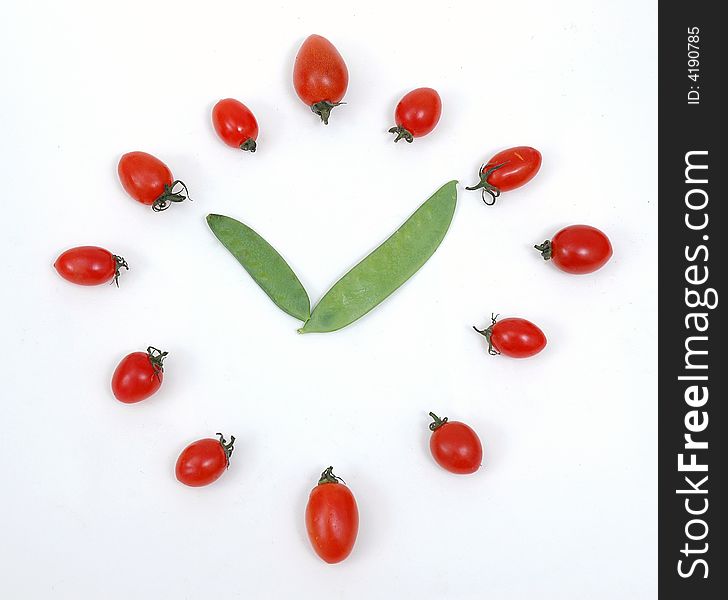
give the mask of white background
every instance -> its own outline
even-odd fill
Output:
[[[644,599],[656,596],[656,2],[615,1],[425,2],[144,2],[12,2],[0,14],[2,237],[2,377],[0,413],[0,596],[7,599],[250,598]],[[392,298],[353,326],[334,334],[299,336],[296,321],[278,310],[206,229],[204,215],[217,211],[246,221],[276,246],[292,265],[315,302],[335,280],[390,233],[439,186],[452,178],[462,181],[452,230],[432,260]],[[309,490],[329,463],[348,482],[359,503],[362,528],[349,560],[331,567],[315,557],[305,535],[303,512]],[[349,64],[350,89],[326,128],[293,93],[292,63],[301,40],[314,31],[330,38]],[[126,197],[115,176],[119,155],[141,148],[162,158],[189,187],[195,200],[158,215]],[[590,223],[609,233],[616,252],[607,267],[592,276],[571,277],[544,263],[532,246],[570,223]],[[537,179],[488,208],[462,186],[474,183],[480,163],[502,148],[524,144],[540,148],[545,160]],[[453,476],[435,466],[428,452],[429,410],[472,424],[486,446],[484,468],[472,477]],[[138,405],[120,405],[110,393],[109,379],[120,357],[151,344],[170,351],[161,393]],[[190,490],[174,480],[174,461],[185,444],[218,431],[239,437],[231,468],[214,486]],[[101,244],[129,260],[120,287],[77,288],[59,278],[51,266],[59,251],[81,244]],[[490,356],[470,325],[485,326],[491,311],[533,319],[550,341],[543,354],[525,362]],[[409,145],[390,141],[394,106],[403,93],[424,84],[440,90],[444,113],[436,132]],[[251,106],[260,123],[259,151],[252,156],[221,145],[208,122],[213,102],[231,95]]]

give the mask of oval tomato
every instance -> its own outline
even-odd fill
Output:
[[[168,354],[150,346],[146,352],[135,352],[128,355],[121,361],[115,370],[112,379],[112,391],[118,400],[125,403],[135,403],[143,400],[154,394],[161,386],[163,378],[163,361]]]
[[[322,474],[317,486],[311,491],[305,513],[305,519],[308,536],[314,550],[321,559],[328,563],[339,563],[349,556],[355,543],[358,531],[359,521],[358,509],[354,496],[348,487],[337,477],[333,473],[333,468],[329,467]]]
[[[469,190],[482,189],[483,201],[488,205],[494,204],[497,197],[503,192],[511,191],[528,183],[538,172],[542,163],[542,157],[540,152],[532,147],[520,146],[501,151],[491,158],[480,170],[480,180],[477,185],[465,188]],[[486,200],[486,193],[490,196],[491,200]]]
[[[404,138],[409,144],[415,138],[424,136],[431,132],[440,120],[442,105],[440,97],[436,90],[426,87],[414,89],[405,95],[399,102],[395,110],[395,119],[396,127],[391,128],[388,132],[397,134],[393,141],[397,142]]]
[[[514,358],[527,358],[539,353],[546,345],[547,341],[543,332],[534,324],[524,318],[507,318],[497,322],[497,315],[493,315],[491,324],[486,330],[480,330],[474,327],[477,332],[484,336],[488,342],[488,352],[492,355],[502,354]]]
[[[464,423],[456,421],[449,421],[447,417],[441,419],[433,413],[429,412],[434,421],[430,425],[430,429],[433,433],[430,439],[430,448],[432,456],[441,467],[453,473],[460,474],[468,474],[473,473],[479,469],[482,462],[483,452],[481,442],[475,431]]]
[[[69,249],[64,252],[55,260],[54,267],[60,276],[69,281],[78,285],[89,286],[99,285],[113,280],[117,286],[121,268],[128,269],[128,265],[123,257],[113,254],[107,250],[96,246],[82,246]]]
[[[601,268],[611,257],[613,252],[609,238],[599,229],[586,225],[571,225],[557,232],[551,240],[547,240],[542,244],[533,246],[541,252],[544,260],[551,260],[559,269],[572,274],[585,274],[593,272]]]
[[[227,470],[234,447],[235,436],[231,436],[229,444],[221,433],[217,433],[220,439],[207,438],[195,441],[184,449],[176,461],[175,473],[179,482],[191,487],[199,487],[208,485],[214,482]]]
[[[181,202],[189,196],[186,186],[182,181],[174,180],[171,171],[161,160],[145,152],[135,151],[124,154],[121,158],[118,165],[118,176],[125,191],[134,199],[143,204],[152,206],[153,210],[157,212],[165,210],[173,203]],[[178,185],[183,189],[187,196],[173,190]]]
[[[319,115],[324,124],[328,124],[329,116],[332,108],[341,105],[348,86],[349,77],[347,67],[342,57],[330,41],[319,35],[314,34],[308,37],[303,43],[299,50],[295,59],[293,75],[293,82],[295,90],[301,100],[310,107],[315,114]]]
[[[213,108],[212,115],[213,127],[223,142],[229,146],[252,152],[256,152],[256,141],[259,133],[258,124],[252,112],[241,102],[231,98],[219,100]]]

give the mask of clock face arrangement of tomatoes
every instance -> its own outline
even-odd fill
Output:
[[[252,228],[226,215],[208,214],[207,225],[280,309],[303,323],[299,333],[330,333],[347,326],[372,310],[422,267],[440,245],[455,214],[458,182],[453,179],[439,188],[395,232],[337,282],[313,309],[303,284],[278,252]],[[305,528],[314,553],[327,563],[339,563],[349,557],[355,546],[359,529],[359,512],[353,490],[328,466],[310,492],[304,513]],[[342,105],[350,83],[348,67],[336,47],[321,35],[311,35],[303,41],[293,63],[293,87],[300,100],[327,125],[334,109]],[[122,155],[116,168],[121,188],[135,201],[159,213],[190,198],[187,188],[161,159],[146,152],[134,151]],[[569,225],[535,248],[558,269],[570,274],[594,273],[612,258],[612,245],[605,233],[590,225]],[[483,444],[471,425],[430,414],[429,452],[437,465],[449,473],[466,476],[482,472]],[[478,171],[478,183],[465,189],[480,190],[485,203],[491,205],[503,194],[523,187],[537,176],[542,164],[542,154],[531,146],[516,146],[495,153]],[[111,393],[124,405],[135,405],[156,395],[164,384],[166,352],[152,346],[126,354],[118,363],[111,378]],[[208,487],[228,472],[236,439],[218,434],[191,442],[179,454],[173,469],[177,480],[190,488]],[[83,287],[119,282],[120,272],[129,268],[125,259],[99,246],[76,246],[61,253],[54,262],[55,271],[65,280]],[[547,347],[546,335],[537,325],[523,317],[492,317],[486,328],[474,329],[486,339],[488,355],[519,359],[537,356]],[[433,87],[417,87],[401,97],[394,109],[393,141],[412,142],[433,134],[441,119],[444,102]],[[235,97],[226,97],[212,104],[210,138],[215,134],[227,147],[252,153],[258,149],[259,124],[251,109]],[[137,411],[137,416],[154,407],[155,400],[132,409],[110,402],[109,410]],[[266,158],[260,155],[240,160],[247,176],[256,177],[255,161]],[[185,493],[219,493],[236,479],[233,472],[211,490]],[[406,151],[411,157],[447,131],[437,133]],[[464,485],[463,477],[459,481],[433,467],[433,477],[449,478],[450,485]],[[234,161],[233,154],[218,144],[212,146],[225,160]],[[68,287],[63,293],[93,295],[94,291]],[[184,210],[166,220],[166,225],[185,218]],[[175,365],[173,377],[184,379],[185,369]],[[275,157],[274,139],[262,154]],[[245,102],[256,97],[247,85]],[[520,368],[494,360],[491,365]],[[150,218],[135,210],[134,219]],[[129,293],[131,286],[124,286],[118,293]],[[298,141],[297,131],[287,137]],[[366,493],[357,483],[357,493]],[[541,299],[532,303],[540,309]],[[129,212],[136,205],[127,202]],[[169,381],[164,396],[171,391]],[[252,202],[246,210],[255,211]],[[365,448],[360,455],[365,460]]]

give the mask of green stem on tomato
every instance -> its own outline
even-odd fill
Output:
[[[129,271],[129,267],[126,261],[123,257],[117,255],[113,255],[115,262],[115,274],[113,279],[112,284],[115,283],[118,288],[119,286],[118,282],[120,275],[120,269],[123,268]]]
[[[188,199],[191,201],[187,187],[181,180],[176,180],[170,185],[164,185],[164,191],[152,204],[152,209],[156,212],[160,212],[165,210],[171,206],[171,203],[178,203]],[[177,185],[181,186],[182,190],[175,193],[174,189]],[[181,192],[183,190],[186,195]]]
[[[222,433],[217,432],[215,435],[219,436],[219,442],[223,449],[226,455],[227,467],[229,467],[230,462],[230,458],[234,450],[235,436],[230,436],[230,442],[228,443],[225,439]]]
[[[245,151],[249,151],[253,154],[255,152],[257,148],[256,141],[252,138],[248,138],[240,145],[240,149]]]
[[[337,476],[333,472],[333,468],[334,467],[330,466],[325,469],[322,473],[320,478],[318,482],[319,485],[323,484],[332,483],[338,483],[344,480]]]
[[[464,188],[467,190],[476,190],[482,188],[483,190],[481,195],[484,203],[489,206],[493,206],[501,193],[500,189],[494,186],[487,181],[491,174],[503,167],[507,163],[502,163],[496,166],[482,165],[480,171],[480,178],[479,183],[474,186]],[[485,197],[486,193],[491,197],[492,201],[488,202]]]
[[[433,422],[429,424],[430,431],[434,431],[443,425],[449,421],[447,417],[442,418],[442,419],[438,417],[435,413],[429,411],[429,415],[433,420]]]
[[[148,346],[147,353],[149,360],[152,365],[156,378],[161,380],[160,375],[164,371],[163,364],[164,359],[168,356],[168,352],[160,350],[152,346]]]
[[[336,107],[347,103],[342,102],[331,102],[325,100],[318,102],[311,105],[311,110],[320,117],[323,123],[327,126],[331,110]]]
[[[408,143],[412,143],[414,138],[412,133],[405,128],[400,126],[389,128],[388,132],[390,133],[397,134],[393,141],[396,143],[401,139],[405,139]]]
[[[498,316],[497,314],[492,313],[491,318],[492,323],[489,327],[483,330],[479,330],[477,327],[473,326],[474,330],[485,337],[488,343],[488,353],[493,356],[501,354],[498,350],[494,348],[492,341],[492,334],[493,328],[496,323]]]
[[[550,260],[552,257],[553,248],[550,240],[546,240],[541,244],[534,245],[534,248],[541,252],[543,259],[546,261]]]

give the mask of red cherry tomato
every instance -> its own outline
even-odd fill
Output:
[[[305,513],[305,519],[308,536],[314,550],[326,563],[339,563],[349,556],[355,543],[358,531],[359,521],[358,509],[354,496],[348,487],[337,477],[333,473],[332,467],[328,467],[322,474],[317,486],[311,491]]]
[[[464,423],[455,421],[450,421],[446,418],[441,419],[431,411],[430,416],[434,419],[429,428],[433,433],[430,439],[430,449],[433,457],[438,464],[447,471],[458,474],[469,474],[478,470],[481,466],[483,454],[482,446],[479,438],[473,429]]]
[[[593,272],[602,267],[612,257],[612,246],[607,236],[600,230],[587,225],[571,225],[557,232],[551,240],[547,240],[542,244],[533,246],[541,252],[544,260],[551,260],[560,269],[571,274],[585,274]]]
[[[477,332],[486,337],[489,345],[488,350],[489,354],[494,355],[502,354],[514,358],[527,358],[539,353],[546,345],[547,341],[543,332],[536,325],[525,319],[519,318],[507,318],[497,322],[497,315],[493,315],[491,324],[486,330],[479,330],[474,327]]]
[[[228,444],[221,433],[217,433],[220,439],[207,438],[196,441],[186,447],[176,461],[175,473],[179,482],[192,487],[199,487],[211,484],[219,478],[229,466],[230,458],[233,452],[235,437],[232,435]]]
[[[431,88],[424,87],[413,90],[405,95],[399,102],[395,110],[395,117],[396,127],[391,128],[388,132],[397,134],[394,140],[396,142],[403,138],[410,144],[414,138],[425,136],[434,129],[440,119],[442,108],[441,100],[437,91]]]
[[[212,120],[215,131],[225,144],[232,147],[252,152],[256,152],[256,142],[258,135],[258,124],[252,112],[241,102],[231,98],[219,100],[212,110]]]
[[[113,280],[117,286],[121,268],[128,269],[128,265],[123,258],[99,247],[93,246],[83,246],[70,249],[64,252],[56,259],[54,266],[61,277],[75,284],[87,286],[99,285]]]
[[[152,206],[153,210],[158,212],[167,209],[172,203],[184,201],[189,195],[185,184],[178,180],[174,180],[170,169],[159,159],[147,153],[139,151],[125,153],[121,158],[118,165],[118,176],[125,191],[134,199],[143,204]],[[188,196],[173,190],[178,184]]]
[[[346,65],[342,57],[334,46],[325,38],[319,35],[311,35],[303,43],[299,50],[295,60],[293,75],[293,82],[295,90],[301,100],[310,107],[313,112],[321,117],[324,124],[328,124],[328,119],[332,108],[340,105],[348,86],[349,77]]]
[[[480,180],[478,184],[472,187],[467,187],[468,190],[482,189],[483,201],[488,205],[492,205],[501,192],[507,192],[522,186],[531,180],[537,173],[541,167],[542,159],[541,153],[532,147],[520,146],[501,151],[491,158],[480,170]],[[490,201],[486,200],[486,194],[490,195]]]
[[[125,403],[135,403],[150,397],[160,388],[163,378],[163,361],[168,354],[150,346],[146,352],[135,352],[128,355],[121,361],[115,370],[112,379],[112,391],[118,400]]]

